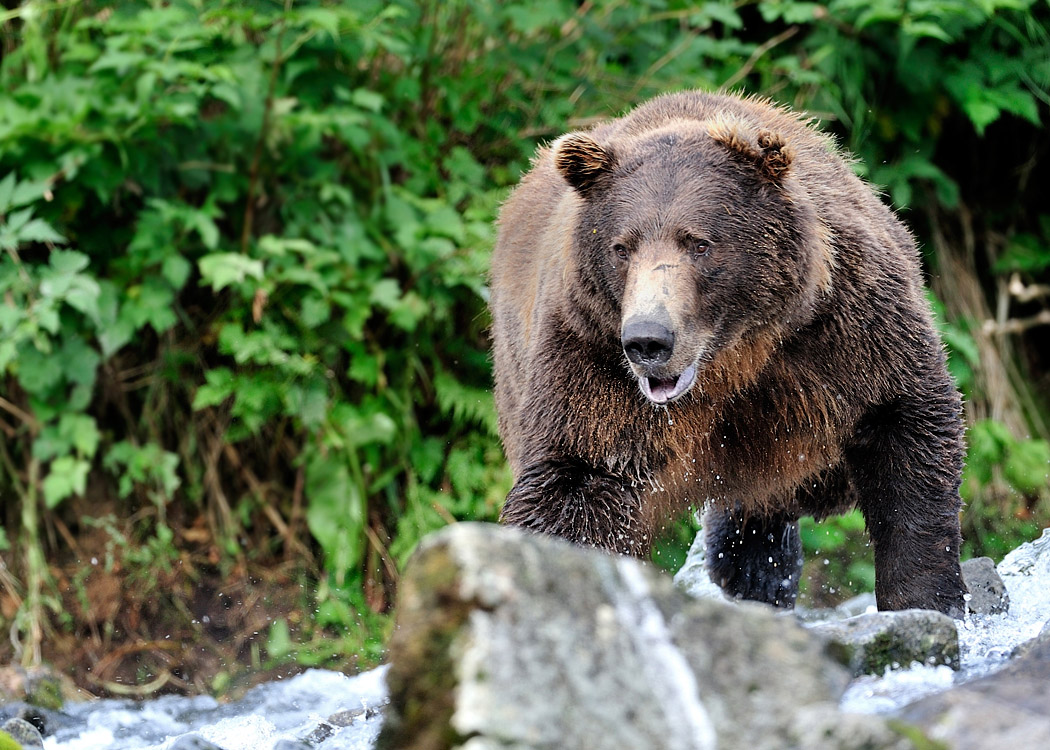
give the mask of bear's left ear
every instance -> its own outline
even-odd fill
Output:
[[[753,162],[762,176],[773,183],[779,182],[789,170],[793,157],[793,152],[780,135],[764,128],[756,133],[745,123],[737,119],[721,118],[710,123],[707,130],[713,139]]]
[[[553,145],[555,167],[568,183],[579,193],[585,196],[607,175],[612,171],[616,163],[613,153],[599,144],[589,136],[581,133],[570,133],[559,138]]]

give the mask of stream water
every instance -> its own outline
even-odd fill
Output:
[[[957,672],[946,666],[932,667],[916,665],[909,668],[889,671],[882,677],[867,676],[854,680],[843,697],[841,705],[845,711],[868,713],[886,713],[926,696],[990,673],[1003,666],[1017,646],[1035,637],[1050,619],[1050,529],[1046,529],[1039,539],[1021,546],[1009,553],[996,568],[1006,586],[1010,599],[1009,612],[998,615],[971,615],[957,625],[959,637],[961,669]]]
[[[188,735],[195,735],[227,750],[281,750],[281,744],[310,739],[310,745],[321,750],[366,750],[373,747],[382,716],[371,710],[387,701],[383,667],[354,677],[316,669],[293,678],[258,686],[236,703],[220,704],[210,697],[164,697],[150,701],[105,700],[67,706],[68,723],[45,740],[45,750],[166,750]],[[1004,664],[1016,646],[1036,636],[1050,617],[1050,528],[1040,538],[1011,552],[997,567],[1010,595],[1010,612],[1001,615],[971,616],[959,624],[962,669],[957,673],[947,667],[914,667],[890,671],[880,677],[862,677],[853,682],[841,701],[844,711],[883,714],[925,696],[991,672]]]
[[[187,735],[194,735],[228,750],[271,750],[283,740],[300,741],[310,738],[314,747],[324,750],[366,750],[373,746],[381,723],[381,715],[369,710],[386,703],[385,666],[353,677],[330,671],[310,670],[295,677],[258,686],[235,703],[221,704],[207,696],[191,697],[166,696],[151,701],[107,700],[69,705],[66,710],[71,722],[44,741],[46,750],[163,750]]]

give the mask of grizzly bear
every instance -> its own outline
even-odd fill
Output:
[[[644,556],[668,515],[706,505],[703,523],[711,578],[731,596],[793,607],[802,565],[798,518],[861,509],[874,549],[879,609],[929,608],[962,617],[965,590],[960,573],[959,489],[963,454],[960,396],[953,385],[924,292],[916,243],[900,221],[853,172],[833,143],[798,116],[764,101],[697,91],[663,95],[591,131],[566,134],[544,149],[502,208],[491,273],[495,384],[500,433],[515,479],[502,513],[503,522],[620,553]]]

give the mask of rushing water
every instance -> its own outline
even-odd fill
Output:
[[[227,750],[268,750],[283,740],[303,740],[310,736],[319,750],[366,750],[374,745],[381,721],[380,716],[369,710],[386,702],[385,667],[353,677],[325,670],[311,670],[293,678],[263,685],[249,691],[241,701],[222,705],[209,697],[186,697],[168,696],[145,702],[108,700],[68,705],[71,724],[45,739],[45,750],[164,750],[186,735],[196,735]],[[346,714],[334,723],[328,720],[335,714],[347,711],[356,713],[352,720]]]
[[[70,723],[45,740],[46,750],[165,750],[187,735],[196,735],[227,750],[270,750],[283,741],[309,740],[318,750],[366,750],[373,747],[382,719],[370,709],[386,703],[385,667],[355,677],[315,669],[290,679],[258,686],[237,703],[219,704],[210,697],[166,697],[146,702],[107,700],[67,706]],[[999,615],[971,616],[959,624],[962,669],[957,673],[946,667],[915,666],[854,680],[842,700],[843,711],[884,714],[917,699],[988,673],[1003,665],[1015,647],[1036,636],[1050,618],[1050,528],[1040,538],[1011,552],[997,567],[1010,595],[1010,612]]]
[[[1006,586],[1010,599],[1009,612],[996,615],[971,615],[958,624],[961,668],[958,673],[945,666],[932,667],[915,665],[910,668],[889,671],[881,677],[868,676],[855,679],[843,697],[841,705],[844,711],[867,713],[886,713],[926,696],[990,673],[1003,666],[1016,647],[1035,637],[1050,619],[1050,529],[1046,529],[1038,540],[1022,545],[1008,554],[996,568]]]

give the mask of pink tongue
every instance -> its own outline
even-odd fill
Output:
[[[649,385],[654,400],[660,402],[670,399],[675,393],[678,379],[662,379],[649,378]]]

